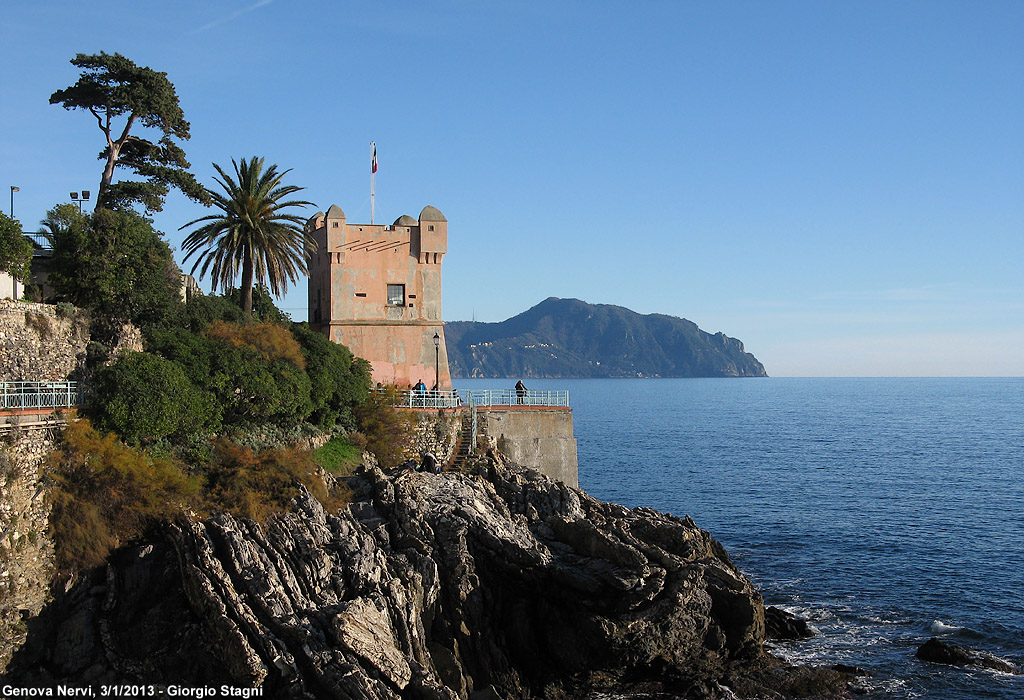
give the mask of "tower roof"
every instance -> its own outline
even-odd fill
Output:
[[[426,205],[420,213],[419,218],[420,221],[425,221],[446,222],[447,220],[439,210],[432,206]]]
[[[346,218],[346,216],[342,209],[333,203],[326,213],[326,218]]]
[[[396,219],[393,225],[396,226],[417,226],[418,222],[417,220],[408,215],[403,215]]]

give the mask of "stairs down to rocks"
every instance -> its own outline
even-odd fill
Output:
[[[474,450],[473,439],[473,422],[472,409],[469,407],[464,407],[461,413],[461,428],[458,439],[455,453],[450,466],[451,470],[457,470],[461,471],[466,465],[473,454]]]

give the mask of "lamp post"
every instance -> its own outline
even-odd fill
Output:
[[[20,191],[20,187],[14,186],[10,186],[11,193],[10,198],[11,196],[10,205],[10,216],[13,220],[14,216],[13,210],[14,200],[14,193]]]
[[[77,204],[78,204],[80,212],[82,211],[82,203],[89,201],[90,197],[90,191],[83,190],[81,193],[81,199],[79,199],[79,192],[71,192],[70,195],[71,199]]]
[[[440,336],[436,331],[433,337],[433,341],[435,348],[435,386],[438,391],[440,391],[439,378],[439,354]]]

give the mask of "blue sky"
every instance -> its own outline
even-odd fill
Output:
[[[444,261],[444,319],[501,321],[553,295],[690,318],[706,330],[740,338],[774,376],[1023,375],[1024,353],[1024,3],[1016,2],[445,2],[129,1],[10,3],[0,15],[4,44],[0,72],[0,193],[7,213],[9,185],[18,185],[13,213],[29,229],[71,191],[98,188],[102,136],[90,115],[47,104],[50,93],[73,83],[79,73],[68,61],[77,53],[118,52],[170,76],[193,130],[184,146],[198,178],[212,186],[213,164],[258,154],[292,171],[287,178],[322,210],[336,202],[355,221],[369,221],[369,141],[378,143],[377,222],[388,222],[432,203],[449,218],[449,252]],[[174,194],[155,223],[179,247],[181,225],[207,212]],[[280,302],[295,318],[305,318],[305,281]]]

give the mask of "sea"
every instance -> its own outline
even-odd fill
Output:
[[[794,663],[855,665],[871,673],[863,682],[869,698],[1024,699],[1024,676],[932,664],[915,659],[916,648],[932,637],[992,654],[1024,668],[1024,378],[754,378],[746,379],[649,379],[529,380],[529,389],[569,389],[578,448],[580,486],[596,498],[629,506],[645,506],[691,518],[723,544],[736,564],[761,592],[766,602],[806,618],[816,633],[812,640],[772,645],[772,652]],[[515,380],[455,380],[457,389],[510,388]]]

